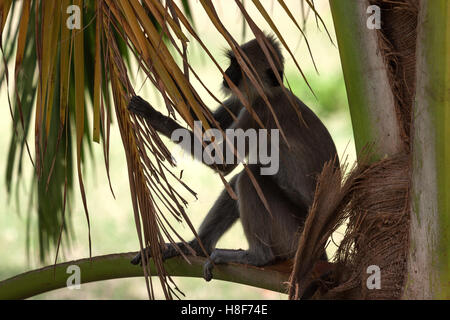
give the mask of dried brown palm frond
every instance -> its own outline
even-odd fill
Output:
[[[400,299],[406,275],[406,259],[408,250],[409,206],[409,160],[407,155],[399,155],[370,164],[367,159],[371,158],[367,154],[360,158],[358,164],[351,168],[343,179],[342,174],[348,168],[335,169],[332,162],[327,164],[319,177],[313,204],[308,215],[296,255],[293,271],[291,275],[289,295],[292,300],[304,297],[305,291],[311,288],[314,283],[318,283],[314,298],[321,299]],[[317,274],[313,268],[323,252],[328,240],[334,231],[346,221],[347,225],[344,237],[339,246],[334,259],[334,265],[328,268],[325,279],[320,278],[325,274]],[[378,266],[382,275],[382,287],[378,290],[370,290],[366,284],[368,276],[367,268],[372,265]]]
[[[117,3],[112,1],[105,1],[103,13],[104,17],[113,17],[113,24],[140,58],[140,66],[147,76],[163,95],[168,111],[173,114],[173,109],[177,111],[190,126],[194,125],[190,110],[209,127],[208,121],[214,121],[210,112],[189,83],[188,70],[201,80],[185,58],[186,37],[179,33],[180,21],[200,44],[217,66],[217,62],[209,52],[177,5],[169,0],[165,9],[159,2],[145,1],[146,6],[163,26],[162,30],[182,58],[184,73],[175,63],[165,43],[138,2],[134,1]],[[154,194],[158,188],[155,177],[164,179],[169,190],[157,192],[166,204],[166,208],[174,208],[170,211],[176,218],[181,218],[188,223],[195,235],[194,230],[183,208],[178,201],[184,202],[166,181],[164,171],[155,171],[163,168],[159,161],[166,160],[170,163],[170,155],[152,129],[134,119],[133,130],[129,131],[130,123],[124,121],[121,126],[123,138],[133,133],[136,147],[125,138],[124,145],[129,144],[127,152],[130,171],[136,179],[131,182],[132,194],[137,196],[134,207],[139,235],[142,224],[144,244],[142,248],[149,246],[157,266],[161,266],[158,273],[162,280],[163,287],[167,283],[161,261],[161,252],[163,240],[162,234],[166,235],[173,244],[175,242],[165,226],[161,222],[164,218],[164,213],[154,206]],[[212,2],[202,1],[202,5],[215,26],[228,42],[243,67],[244,72],[251,75],[250,78],[255,86],[265,98],[267,105],[271,108],[260,81],[254,75],[253,67],[235,41],[222,25],[214,9]],[[265,45],[263,34],[246,14],[245,9],[237,3],[258,39]],[[123,88],[118,85],[114,87],[117,92],[114,97],[128,97],[134,93],[130,87]],[[110,55],[112,66],[122,66],[117,50]],[[113,69],[120,72],[119,83],[129,83],[123,66],[121,70]],[[155,166],[147,156],[147,151],[152,154],[162,155]],[[228,78],[231,89],[241,96],[245,106],[250,108],[243,96]],[[177,44],[169,29],[173,31],[181,42],[181,49]],[[116,113],[120,114],[117,105],[125,106],[126,98],[121,103],[116,100]],[[170,298],[170,291],[166,290],[166,296]],[[115,46],[111,43],[106,46],[110,48]],[[134,13],[137,17],[136,21],[132,19]],[[264,200],[264,196],[260,190],[260,195]],[[168,195],[173,204],[167,200]],[[266,48],[266,56],[270,55]],[[112,36],[107,39],[113,41]],[[225,73],[220,70],[226,79]]]
[[[46,236],[42,238],[42,251],[48,250],[49,244],[56,241],[58,248],[69,221],[64,214],[67,196],[72,187],[72,150],[70,126],[75,126],[74,151],[78,182],[88,224],[90,228],[87,198],[83,181],[82,168],[90,147],[88,140],[91,131],[87,129],[88,108],[92,108],[92,141],[103,143],[106,167],[109,171],[109,139],[112,107],[114,108],[126,155],[132,200],[141,249],[150,248],[165,296],[171,299],[175,293],[169,284],[171,280],[164,269],[161,253],[166,238],[173,243],[183,241],[168,222],[169,215],[188,224],[195,236],[195,231],[185,211],[186,200],[182,197],[179,187],[196,194],[170,170],[174,164],[170,153],[153,128],[130,114],[127,109],[128,100],[135,94],[126,71],[130,51],[138,62],[140,70],[159,92],[171,117],[180,114],[182,120],[192,127],[195,118],[200,119],[205,129],[218,125],[189,80],[195,78],[216,102],[221,101],[210,92],[188,60],[187,51],[189,39],[194,39],[228,82],[231,89],[260,125],[264,127],[244,96],[225,74],[193,26],[186,1],[182,1],[183,9],[173,0],[100,0],[93,2],[81,0],[57,0],[53,1],[25,0],[20,5],[9,0],[0,1],[0,36],[7,24],[8,13],[20,11],[20,21],[16,35],[11,42],[17,41],[15,76],[16,97],[10,104],[16,128],[23,131],[20,148],[28,147],[26,138],[33,108],[35,116],[34,135],[35,155],[33,159],[38,179],[40,203],[49,202],[48,193],[54,193],[53,206],[39,208]],[[283,129],[278,122],[276,113],[271,106],[253,66],[217,14],[214,1],[200,0],[198,5],[204,10],[220,35],[226,40],[241,66],[273,115],[285,140]],[[235,0],[236,4],[272,66],[279,82],[284,82],[275,67],[271,52],[272,48],[263,32],[252,19],[242,2]],[[260,1],[252,0],[254,5],[292,58],[303,78],[307,82],[299,64],[278,28]],[[69,4],[79,8],[80,27],[71,29],[67,28]],[[303,31],[283,0],[277,0],[279,4],[303,36]],[[154,297],[151,274],[147,273],[149,296]],[[313,2],[305,0],[307,5],[321,22]],[[252,180],[268,210],[264,195],[253,177]],[[230,194],[236,197],[224,177],[220,176]],[[85,103],[87,90],[93,103]],[[10,159],[14,159],[17,150],[12,147]],[[26,78],[36,72],[36,82]],[[14,25],[11,21],[8,31],[9,35]],[[30,96],[36,97],[35,107]],[[91,254],[91,242],[89,234],[89,246]],[[308,49],[312,59],[312,54],[308,43]],[[8,172],[12,176],[13,166]]]

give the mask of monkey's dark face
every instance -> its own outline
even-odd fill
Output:
[[[239,88],[243,78],[242,70],[235,57],[230,57],[230,66],[226,69],[225,74],[231,81],[235,86]],[[277,87],[281,85],[277,78],[273,70],[269,67],[270,68],[266,68],[264,73],[261,77],[266,86],[271,87]],[[223,87],[229,91],[230,87],[224,76],[223,83]],[[283,77],[283,70],[278,70],[279,75],[281,80]]]
[[[240,84],[242,79],[242,71],[235,57],[230,57],[230,65],[225,72],[226,75],[237,88]],[[223,86],[227,89],[230,89],[230,87],[224,76],[223,82]]]
[[[266,70],[267,83],[272,87],[279,87],[280,85],[280,83],[277,78],[273,69],[269,68]],[[281,81],[282,81],[283,77],[283,71],[281,70],[277,70]]]
[[[240,48],[244,55],[244,60],[249,63],[248,68],[253,75],[251,78],[255,79],[259,84],[257,89],[253,81],[251,81],[248,75],[246,75],[237,60],[233,51],[228,51],[226,54],[230,62],[229,66],[224,73],[223,84],[223,89],[226,94],[233,94],[231,91],[231,82],[242,93],[252,100],[261,94],[260,87],[267,94],[272,94],[277,91],[276,89],[282,85],[284,64],[282,55],[278,45],[272,38],[267,38],[271,47],[272,51],[270,51],[271,56],[271,61],[269,62],[266,55],[259,45],[256,39],[243,44]],[[276,65],[276,71],[271,68]],[[271,54],[274,50],[275,54]],[[277,77],[278,72],[279,78]]]

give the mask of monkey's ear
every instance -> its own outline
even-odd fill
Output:
[[[236,59],[235,58],[234,54],[232,50],[226,50],[225,52],[225,56],[231,61],[232,59]]]
[[[266,73],[268,77],[270,85],[274,87],[280,86],[280,84],[275,74],[271,68],[270,68],[266,70]],[[281,80],[283,80],[283,71],[278,70],[278,72],[280,76]]]

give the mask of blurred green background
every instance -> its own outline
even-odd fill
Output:
[[[312,12],[307,23],[306,31],[319,73],[314,70],[305,42],[296,28],[274,1],[267,1],[267,9],[280,28],[315,92],[317,99],[312,95],[288,54],[284,51],[286,62],[286,77],[293,91],[322,119],[332,135],[341,158],[345,154],[351,162],[354,158],[354,146],[350,119],[338,50],[330,41],[323,27],[317,25]],[[130,198],[125,158],[118,127],[114,123],[111,130],[110,173],[116,200],[111,194],[106,176],[101,145],[95,145],[93,150],[95,162],[91,161],[83,170],[90,214],[93,256],[121,252],[136,251],[139,247]],[[42,266],[39,262],[33,231],[36,227],[35,220],[31,219],[30,254],[27,258],[26,245],[26,223],[29,213],[33,217],[34,211],[29,210],[30,204],[14,197],[7,199],[5,184],[6,153],[10,139],[12,123],[8,107],[5,83],[0,90],[0,213],[0,280]],[[198,163],[184,159],[173,172],[178,173],[183,170],[183,180],[198,193],[198,201],[189,196],[188,213],[195,226],[199,225],[223,187],[219,177],[209,169]],[[147,299],[147,294],[144,280],[140,278],[107,281],[82,285],[80,290],[62,289],[35,297],[35,299]],[[201,279],[175,278],[177,285],[185,294],[187,299],[287,299],[286,295],[256,288],[215,280],[208,283]],[[88,256],[87,225],[80,196],[76,193],[72,200],[72,215],[75,239],[70,246],[63,242],[61,262]],[[224,51],[227,47],[196,1],[191,1],[196,28],[204,41],[223,66],[226,62]],[[196,71],[217,97],[223,98],[220,88],[221,75],[201,53],[199,46],[193,41],[189,48],[189,59]],[[218,12],[231,34],[243,42],[252,38],[250,29],[242,38],[242,18],[236,6],[229,0],[218,1]],[[128,73],[134,82],[136,92],[157,106],[163,107],[162,101],[156,96],[154,91],[135,69]],[[241,226],[238,222],[219,242],[218,247],[246,249],[247,245]],[[319,1],[316,5],[335,43],[334,30],[327,1]],[[246,6],[262,30],[270,30],[250,3]],[[301,21],[300,0],[285,1]],[[337,230],[327,250],[329,255],[333,254],[335,248],[333,241],[338,244],[343,230]],[[186,240],[192,237],[189,228],[178,223],[177,229]],[[197,85],[205,101],[215,108],[213,100]],[[32,168],[26,160],[28,166],[24,169],[31,183]],[[178,149],[165,138],[176,155]],[[30,185],[22,185],[23,191],[29,190]],[[28,139],[33,146],[33,135]],[[157,297],[164,298],[160,291]],[[156,289],[158,281],[154,281]]]

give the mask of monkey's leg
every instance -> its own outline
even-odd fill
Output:
[[[226,189],[224,189],[203,221],[198,232],[199,237],[208,253],[209,254],[212,252],[221,236],[232,226],[239,217],[239,210],[237,201],[231,198]],[[234,176],[229,183],[232,189],[236,192],[236,186],[238,178],[241,173]]]
[[[301,228],[304,220],[299,217],[306,208],[298,207],[288,199],[271,177],[259,175],[260,171],[258,166],[250,165],[249,168],[259,185],[269,206],[271,213],[267,211],[250,178],[246,172],[241,173],[237,182],[238,200],[240,215],[245,235],[248,241],[249,250],[229,250],[217,249],[212,252],[209,259],[204,266],[204,277],[208,282],[212,277],[212,269],[214,264],[235,263],[257,266],[263,266],[274,262],[278,259],[287,259],[292,257],[295,253]]]
[[[207,252],[209,255],[211,253],[220,237],[230,228],[239,217],[239,212],[237,204],[237,201],[231,198],[226,190],[223,190],[203,221],[198,232],[199,237]],[[163,253],[163,260],[180,255],[175,246],[169,243],[166,250]],[[199,255],[204,256],[204,253],[197,239],[195,239],[189,242],[190,247]],[[192,252],[182,243],[177,243],[178,246],[184,254],[188,255]],[[141,253],[138,253],[131,261],[131,263],[136,265],[141,263]],[[237,175],[231,179],[230,185],[236,193],[236,184],[238,176]],[[150,252],[148,249],[146,252],[148,258],[150,258]]]
[[[274,241],[278,241],[272,237],[277,224],[277,222],[273,220],[279,218],[276,216],[272,217],[265,208],[251,180],[247,173],[244,170],[239,176],[237,183],[238,198],[240,216],[249,246],[249,250],[233,250],[217,249],[212,252],[209,259],[204,266],[204,277],[208,282],[212,277],[212,269],[214,264],[221,264],[230,262],[258,266],[266,265],[274,261],[276,257],[274,251]],[[270,178],[259,176],[259,167],[251,165],[250,169],[256,179],[264,194],[274,215],[283,214],[281,211],[285,210],[284,205],[279,205],[276,203],[281,201],[278,194],[274,192],[275,187],[272,187],[273,183]],[[291,230],[284,230],[279,237],[285,242],[289,241]]]

